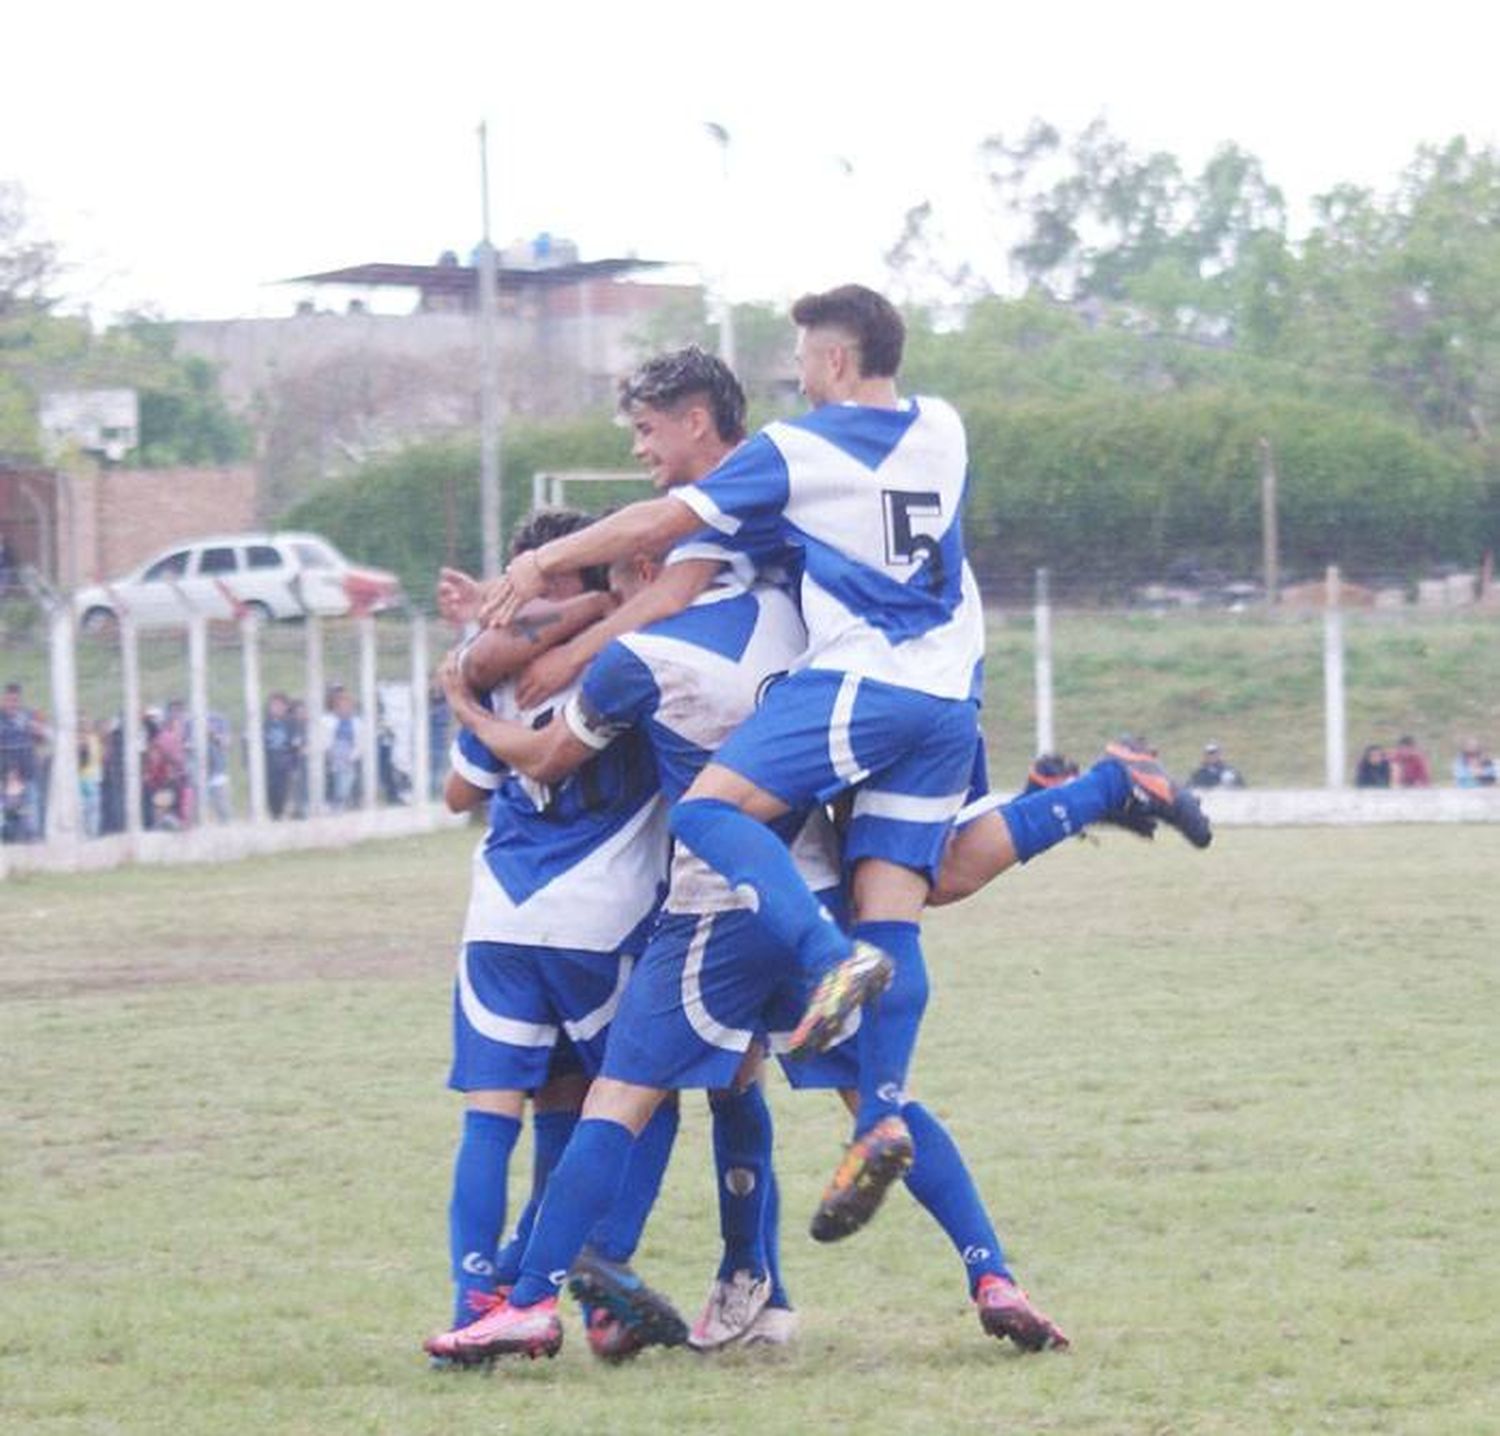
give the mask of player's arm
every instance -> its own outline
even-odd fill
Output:
[[[538,729],[496,716],[479,702],[466,680],[460,656],[451,653],[439,671],[452,714],[489,752],[516,771],[543,783],[554,783],[568,776],[592,756],[596,749],[578,739],[565,723],[553,722]]]
[[[486,584],[479,615],[480,622],[493,626],[505,626],[525,602],[540,595],[553,575],[605,564],[642,552],[659,553],[704,526],[694,510],[672,493],[658,498],[636,502],[583,528],[520,554],[501,577]]]
[[[650,583],[596,623],[532,661],[516,682],[516,698],[523,707],[534,707],[575,680],[611,640],[681,612],[710,585],[725,563],[715,558],[693,558],[670,564]]]
[[[457,814],[471,811],[486,802],[491,795],[490,790],[474,784],[457,772],[450,770],[446,777],[444,785],[444,801],[449,811]]]
[[[464,649],[463,671],[471,687],[484,693],[526,668],[537,656],[576,637],[616,608],[614,601],[608,593],[589,592],[561,601],[536,600],[526,605],[506,627],[482,629]]]

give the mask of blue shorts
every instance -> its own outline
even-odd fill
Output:
[[[453,1060],[447,1085],[458,1091],[533,1091],[546,1083],[555,1053],[560,1057],[553,1073],[566,1067],[566,1049],[571,1046],[577,1068],[591,1078],[599,1072],[611,1023],[632,964],[626,955],[486,942],[467,943],[460,952],[453,1008]]]
[[[802,1015],[812,985],[794,953],[777,945],[751,911],[738,910],[711,914],[663,913],[623,995],[605,1055],[602,1075],[635,1085],[666,1090],[730,1087],[751,1044],[774,1045],[773,1034],[788,1035]],[[796,1086],[854,1086],[853,1043],[846,1041],[827,1054],[796,1065],[806,1068]]]
[[[729,768],[794,809],[828,801],[850,787],[856,788],[844,849],[846,866],[866,858],[881,858],[935,878],[954,815],[964,803],[970,785],[978,733],[978,706],[974,701],[942,698],[832,670],[808,669],[791,674],[768,690],[762,704],[714,754],[713,762]]]

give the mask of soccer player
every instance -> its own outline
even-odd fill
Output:
[[[753,1052],[749,1036],[756,1022],[790,1028],[806,974],[755,961],[761,940],[739,894],[728,894],[720,882],[678,884],[676,871],[667,910],[677,910],[691,941],[656,933],[641,968],[655,979],[638,1007],[628,997],[611,1040],[635,1055],[618,1059],[638,1079],[608,1090],[627,1133],[647,1115],[665,1087],[702,1083],[728,1070],[724,1053]],[[610,646],[585,681],[580,700],[588,711],[613,715],[597,732],[608,737],[623,721],[643,722],[655,741],[667,793],[685,788],[728,728],[748,714],[755,689],[800,653],[805,636],[789,619],[783,598],[761,594],[758,602],[780,607],[776,643],[745,646],[746,600],[721,586],[689,612]],[[1031,1306],[1006,1269],[998,1238],[951,1138],[926,1110],[908,1102],[907,1120],[922,1133],[918,1159],[906,1181],[943,1227],[962,1257],[984,1329],[1033,1349],[1066,1343],[1058,1329]],[[582,1138],[600,1149],[560,1173],[538,1235],[535,1293],[523,1281],[511,1294],[510,1309],[482,1318],[454,1341],[473,1360],[504,1351],[552,1351],[560,1337],[552,1288],[541,1276],[566,1269],[574,1247],[558,1233],[581,1233],[607,1193],[626,1149],[619,1133],[587,1126]],[[700,396],[718,361],[687,351],[653,361],[624,385],[622,401],[637,433],[637,454],[650,450],[662,484],[687,482],[704,474],[728,447],[702,425],[682,426],[684,407]],[[758,1247],[751,1241],[723,1266],[690,1341],[704,1349],[755,1338],[767,1321],[791,1319],[760,1273],[774,1264],[771,1227]],[[460,690],[452,701],[498,754],[538,779],[551,778],[588,757],[593,744],[558,724],[531,732],[471,711],[472,700]],[[634,1282],[587,1258],[575,1273],[575,1291],[611,1305],[631,1327],[654,1320],[652,1305]],[[786,1066],[794,1086],[854,1088],[858,1072],[848,1042],[826,1056]],[[733,1176],[751,1193],[772,1187],[767,1149],[750,1151],[742,1167],[721,1171],[721,1202]],[[639,560],[620,582],[639,591],[656,566]],[[838,896],[827,853],[818,884],[830,905]],[[781,1011],[764,1008],[769,994],[780,990]],[[683,852],[678,862],[701,871],[698,861]],[[661,439],[676,427],[681,443]],[[617,1075],[606,1054],[606,1075]]]
[[[484,613],[501,621],[557,571],[663,547],[706,526],[748,548],[781,549],[788,566],[801,570],[800,599],[811,642],[797,668],[717,753],[672,812],[673,835],[738,887],[754,891],[758,918],[781,945],[795,950],[810,970],[827,972],[792,1040],[796,1049],[825,1046],[868,997],[886,991],[860,1026],[860,1099],[853,1144],[825,1192],[814,1227],[839,1236],[860,1228],[913,1159],[912,1135],[901,1115],[905,1080],[928,990],[918,925],[958,811],[967,796],[977,734],[977,682],[984,632],[978,591],[964,557],[960,515],[968,459],[961,420],[938,398],[901,399],[896,385],[905,327],[888,300],[853,284],[801,299],[793,309],[802,390],[814,407],[799,420],[769,425],[700,482],[620,511],[591,529],[530,552],[491,586]],[[831,921],[767,823],[855,788],[844,859],[852,865],[853,936]],[[1123,760],[1099,772],[1101,810],[1142,789]]]
[[[504,769],[469,733],[459,733],[444,793],[457,811],[488,801],[490,827],[477,852],[454,996],[454,1060],[449,1084],[465,1094],[465,1119],[455,1165],[449,1216],[455,1330],[492,1304],[507,1274],[496,1269],[496,1249],[504,1221],[507,1170],[527,1093],[535,1093],[539,1177],[569,1136],[581,1087],[557,1081],[560,1045],[585,1077],[596,1071],[618,995],[660,896],[667,864],[664,815],[649,747],[628,744],[564,784],[540,785]],[[551,604],[522,614],[510,632],[485,631],[454,663],[464,664],[498,708],[526,721],[546,721],[547,714],[517,708],[506,681],[530,656],[599,617],[612,605],[606,594],[586,593],[578,575],[554,585]],[[595,1237],[615,1259],[628,1259],[656,1194],[675,1130],[675,1112],[664,1107],[650,1137],[637,1148],[638,1167],[624,1199]],[[554,511],[538,515],[515,537],[517,551],[588,522],[585,515]],[[439,1362],[452,1356],[449,1331],[430,1338],[425,1348]],[[603,1325],[590,1341],[601,1354],[622,1354]],[[451,608],[460,575],[449,574],[443,603]]]

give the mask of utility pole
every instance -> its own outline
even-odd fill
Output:
[[[502,513],[498,349],[496,329],[498,284],[497,255],[491,240],[488,164],[487,123],[481,122],[479,129],[482,237],[476,251],[478,274],[478,313],[481,462],[479,484],[482,573],[489,578],[501,573],[500,547],[502,528]]]
[[[720,147],[724,185],[720,285],[719,356],[732,371],[736,366],[736,360],[733,310],[729,290],[729,253],[734,220],[730,197],[730,134],[726,127],[715,122],[707,121],[704,128]]]
[[[1262,478],[1261,491],[1264,585],[1267,605],[1274,606],[1279,603],[1279,532],[1277,490],[1277,476],[1272,448],[1268,438],[1261,437],[1259,443],[1262,459]]]

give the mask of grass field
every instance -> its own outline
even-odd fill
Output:
[[[593,1365],[573,1323],[557,1362],[501,1366],[492,1376],[429,1374],[416,1344],[446,1313],[444,1206],[457,1109],[443,1087],[451,954],[466,886],[467,833],[206,868],[14,880],[0,887],[0,1113],[0,1430],[31,1433],[300,1433],[615,1432],[1486,1433],[1500,1430],[1500,991],[1494,909],[1500,828],[1228,831],[1202,856],[1173,841],[1075,843],[929,922],[935,989],[915,1083],[964,1144],[1021,1277],[1075,1338],[1071,1356],[1024,1357],[983,1337],[967,1303],[959,1264],[935,1229],[900,1191],[870,1231],[827,1249],[801,1235],[843,1133],[826,1097],[794,1098],[773,1078],[786,1217],[785,1266],[805,1323],[796,1348],[706,1360],[660,1351],[618,1371]],[[704,1103],[692,1096],[666,1191],[638,1261],[650,1278],[696,1309],[717,1253]]]

